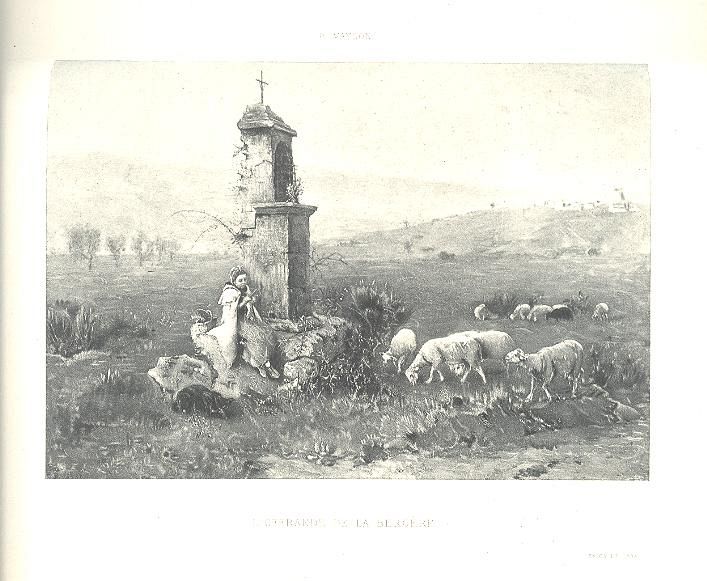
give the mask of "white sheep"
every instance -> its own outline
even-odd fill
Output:
[[[385,363],[392,362],[396,364],[398,373],[402,373],[403,367],[408,357],[413,356],[417,348],[417,342],[415,332],[407,327],[399,330],[391,340],[388,350],[382,354],[382,358]]]
[[[486,384],[486,378],[480,364],[482,359],[480,343],[474,339],[467,337],[446,337],[428,340],[422,347],[405,373],[406,377],[413,386],[417,383],[420,369],[426,365],[431,365],[430,375],[426,382],[430,384],[436,371],[441,381],[445,380],[439,367],[444,363],[448,365],[458,363],[466,364],[468,368],[461,381],[465,381],[471,369],[475,370]]]
[[[495,319],[499,317],[493,313],[492,313],[484,303],[478,305],[474,310],[474,315],[477,320]]]
[[[596,306],[592,316],[593,319],[602,320],[608,320],[609,314],[609,306],[605,303],[598,303]]]
[[[545,305],[535,305],[531,310],[528,316],[528,320],[533,322],[537,322],[538,320],[546,318],[547,314],[552,311],[552,307]]]
[[[518,320],[527,320],[531,311],[531,308],[529,304],[518,304],[511,315],[508,317],[512,320],[520,319]]]
[[[548,387],[556,375],[564,376],[572,388],[572,396],[575,396],[580,376],[582,372],[583,348],[576,340],[565,340],[552,346],[542,348],[535,354],[526,354],[520,349],[516,349],[506,355],[505,360],[508,363],[520,364],[529,370],[531,377],[531,390],[525,401],[531,401],[534,391],[535,379],[539,380],[549,400],[553,400]]]
[[[481,348],[482,360],[493,361],[498,361],[505,364],[505,357],[508,353],[516,348],[516,344],[512,337],[504,332],[493,330],[479,332],[475,331],[467,331],[454,334],[449,336],[449,338],[470,338],[478,342]],[[448,364],[452,372],[459,378],[466,370],[465,363],[458,363]]]

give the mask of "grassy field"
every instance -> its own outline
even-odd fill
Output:
[[[498,329],[508,332],[527,353],[565,338],[574,338],[586,346],[599,345],[614,362],[630,361],[640,380],[628,383],[617,380],[608,386],[613,397],[641,411],[642,419],[629,423],[530,432],[516,421],[504,420],[500,406],[491,425],[477,414],[509,394],[524,395],[529,387],[529,378],[517,373],[488,388],[472,375],[464,387],[456,381],[411,387],[391,369],[384,370],[392,396],[380,401],[341,395],[333,398],[280,395],[264,401],[245,399],[227,419],[173,413],[146,372],[162,356],[194,353],[189,334],[190,314],[196,307],[218,311],[216,302],[232,260],[189,257],[139,268],[128,257],[119,269],[103,256],[91,272],[61,256],[48,258],[48,302],[73,298],[92,304],[110,331],[95,351],[66,360],[52,355],[47,358],[47,476],[53,478],[249,478],[261,477],[356,478],[475,478],[644,479],[648,477],[649,259],[643,256],[617,258],[580,255],[516,259],[508,256],[460,255],[448,262],[420,257],[376,259],[357,257],[356,249],[348,249],[347,264],[330,264],[315,283],[331,288],[365,279],[389,282],[414,310],[412,326],[417,327],[418,341],[467,329]],[[580,314],[573,322],[533,323],[503,319],[475,322],[472,308],[497,292],[544,296],[543,303],[554,304],[581,290],[595,302],[607,302],[612,308],[612,320],[602,324]]]

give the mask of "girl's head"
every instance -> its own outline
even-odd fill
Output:
[[[247,286],[248,280],[248,276],[245,270],[241,267],[236,267],[231,269],[230,276],[230,280],[233,285],[237,288],[241,289]]]

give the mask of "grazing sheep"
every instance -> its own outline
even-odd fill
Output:
[[[600,320],[608,320],[609,306],[605,303],[598,303],[596,306],[592,316],[593,319]]]
[[[572,310],[569,306],[563,304],[553,306],[550,312],[546,316],[546,320],[563,320],[568,321],[573,320],[574,314]]]
[[[385,363],[392,362],[396,364],[398,373],[402,373],[403,366],[407,358],[413,355],[417,348],[416,336],[413,330],[408,328],[404,328],[399,330],[391,340],[388,350],[382,354],[382,358]]]
[[[471,369],[475,370],[486,384],[486,378],[480,364],[482,359],[480,343],[471,337],[446,337],[432,339],[424,343],[417,355],[404,374],[413,386],[417,383],[420,369],[426,365],[431,365],[430,375],[426,382],[430,384],[433,379],[435,370],[438,374],[441,382],[445,380],[440,370],[441,363],[453,364],[462,362],[468,365],[468,369],[461,380],[465,381]]]
[[[528,321],[536,322],[541,319],[545,319],[548,313],[552,311],[552,307],[545,305],[535,305],[531,310],[528,317]]]
[[[575,396],[580,376],[582,372],[583,348],[576,340],[566,340],[552,346],[543,348],[534,354],[525,354],[521,349],[517,349],[507,354],[504,360],[508,363],[520,364],[528,369],[531,375],[531,390],[525,401],[532,400],[536,378],[541,382],[541,386],[550,400],[553,398],[547,388],[557,374],[565,377],[572,388],[572,396]]]
[[[484,320],[492,318],[492,314],[483,302],[482,304],[478,305],[474,310],[474,315],[477,320]]]
[[[493,330],[480,332],[470,331],[457,333],[449,336],[449,338],[471,338],[478,342],[481,348],[482,360],[502,362],[505,366],[507,372],[507,364],[505,364],[505,356],[511,351],[516,348],[516,344],[512,337],[504,332]],[[461,377],[467,370],[463,362],[448,364],[451,370],[457,377]]]
[[[499,317],[498,315],[490,311],[486,305],[482,303],[482,304],[478,305],[474,310],[474,315],[477,320],[498,319]]]
[[[513,320],[519,319],[520,320],[527,320],[531,311],[531,308],[529,304],[519,304],[509,316],[510,319]]]

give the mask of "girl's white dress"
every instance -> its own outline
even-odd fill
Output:
[[[235,361],[238,355],[238,302],[241,296],[241,292],[234,288],[225,288],[217,304],[222,305],[222,311],[221,324],[209,331],[208,334],[216,338],[221,352],[226,362],[227,368],[231,367]]]

